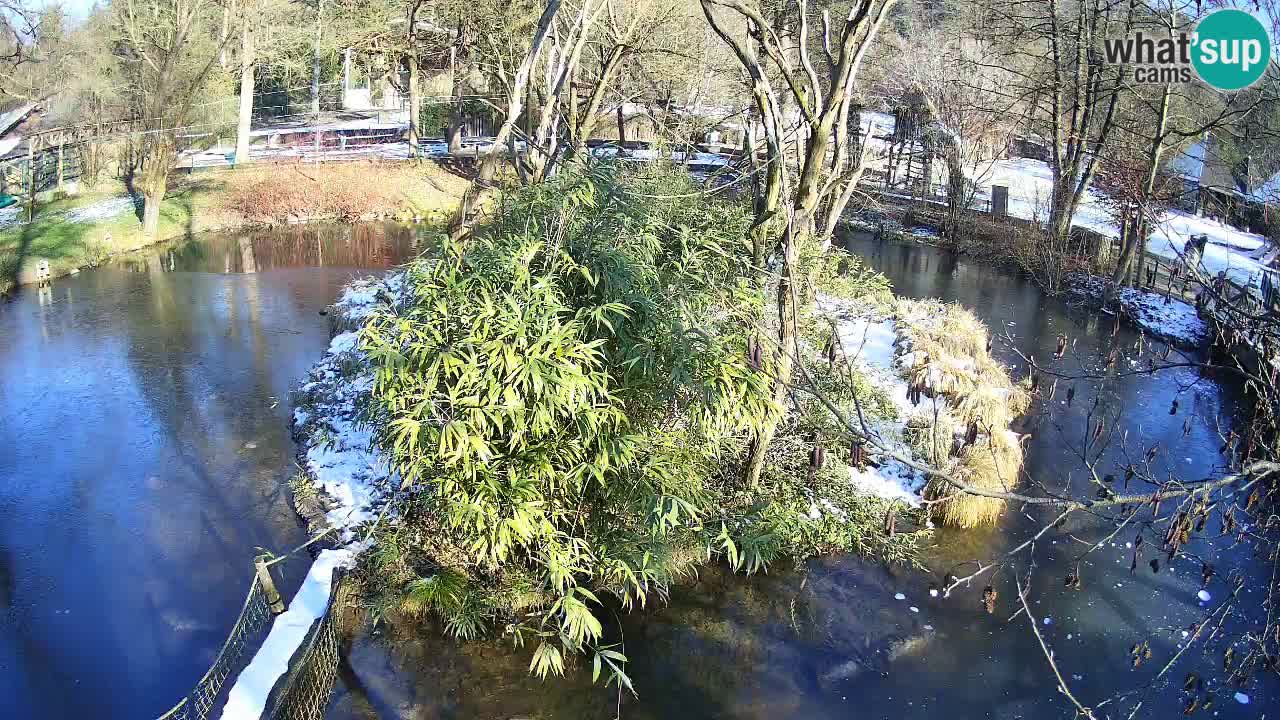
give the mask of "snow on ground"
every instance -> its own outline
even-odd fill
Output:
[[[1207,234],[1210,244],[1206,247],[1201,263],[1203,272],[1210,277],[1224,271],[1230,279],[1241,284],[1255,283],[1263,268],[1251,255],[1261,251],[1268,245],[1265,238],[1215,221],[1176,210],[1168,210],[1157,225],[1147,245],[1151,253],[1173,260],[1180,259],[1190,235]],[[981,193],[989,197],[991,185],[1002,185],[1009,188],[1009,214],[1016,217],[1043,222],[1047,219],[1052,188],[1052,171],[1046,162],[1025,158],[1013,158],[996,161],[989,171],[977,178]],[[1073,220],[1073,225],[1110,237],[1119,237],[1119,229],[1099,195],[1090,188],[1082,198]]]
[[[1156,293],[1126,287],[1120,289],[1118,300],[1124,314],[1136,325],[1152,335],[1182,346],[1200,347],[1209,339],[1209,326],[1201,319],[1192,304]],[[1102,277],[1081,274],[1072,278],[1072,291],[1087,298],[1093,303],[1098,304],[1102,302],[1109,281]]]
[[[892,318],[873,318],[854,314],[852,304],[831,298],[821,298],[818,304],[820,312],[838,318],[836,328],[843,350],[875,386],[885,391],[898,411],[896,420],[877,422],[872,430],[877,433],[882,443],[898,454],[909,457],[912,453],[904,438],[906,419],[917,410],[908,398],[908,384],[902,377],[896,348],[899,341],[897,326]],[[849,469],[851,482],[864,491],[886,499],[899,500],[913,506],[919,506],[925,481],[923,476],[897,460],[882,458],[878,467],[868,464],[865,470]]]
[[[10,225],[16,224],[20,221],[23,211],[20,203],[4,208],[0,208],[0,230]]]
[[[351,565],[361,549],[358,545],[340,549],[322,551],[312,565],[301,587],[292,600],[287,610],[276,618],[267,637],[258,651],[236,680],[230,691],[221,716],[222,720],[257,720],[261,717],[271,690],[289,669],[289,661],[306,637],[311,627],[325,612],[328,606],[334,571]]]
[[[68,210],[62,213],[63,221],[73,223],[93,222],[110,218],[134,209],[134,202],[132,198],[127,196],[107,199]]]
[[[108,219],[134,209],[134,201],[128,195],[100,200],[57,213],[43,214],[38,216],[39,219],[46,220],[60,218],[62,222],[73,223],[90,223]],[[15,225],[23,224],[24,210],[21,203],[0,210],[0,229]]]
[[[1015,217],[1043,222],[1048,219],[1052,192],[1052,171],[1046,162],[1027,158],[1010,158],[997,161],[991,165],[990,170],[978,178],[982,190],[987,193],[992,185],[1001,185],[1009,188],[1009,214]],[[1118,236],[1118,229],[1098,194],[1089,188],[1084,195],[1073,219],[1074,225],[1105,235]]]
[[[309,380],[300,389],[301,402],[293,414],[296,433],[302,438],[303,464],[325,501],[327,523],[344,529],[349,540],[355,525],[374,520],[382,498],[381,489],[388,486],[391,473],[389,462],[373,444],[372,432],[363,423],[362,406],[372,389],[373,375],[362,360],[356,331],[347,331],[333,337],[325,356],[311,371]],[[358,281],[345,289],[333,310],[345,326],[358,326],[380,302],[398,299],[403,288],[403,275],[393,275],[386,279]]]
[[[1209,240],[1200,263],[1202,271],[1210,277],[1223,271],[1230,280],[1242,285],[1256,285],[1264,267],[1251,256],[1267,247],[1267,240],[1261,236],[1236,229],[1206,218],[1191,215],[1178,211],[1169,211],[1157,226],[1148,242],[1148,252],[1170,259],[1181,259],[1187,242],[1191,235],[1206,234]]]

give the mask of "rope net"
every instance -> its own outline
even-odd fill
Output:
[[[263,715],[264,720],[321,720],[329,704],[336,681],[341,652],[342,578],[336,570],[331,590],[329,602],[323,615],[310,632],[272,706]]]

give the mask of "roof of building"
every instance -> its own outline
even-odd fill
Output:
[[[28,117],[37,107],[35,103],[25,103],[0,114],[0,138]]]
[[[1249,201],[1272,204],[1280,203],[1280,171],[1269,174],[1259,171],[1250,157],[1234,158],[1225,152],[1221,143],[1209,136],[1202,140],[1195,142],[1171,158],[1166,165],[1166,169],[1201,187],[1236,195]]]

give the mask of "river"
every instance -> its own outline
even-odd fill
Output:
[[[326,348],[329,327],[319,312],[353,275],[383,269],[416,253],[416,233],[391,225],[314,227],[201,236],[57,281],[46,292],[30,288],[0,310],[0,694],[10,717],[154,717],[175,702],[204,672],[240,608],[256,546],[282,551],[304,539],[286,495],[293,464],[289,394]],[[899,718],[1070,717],[1026,616],[1018,616],[1011,568],[942,599],[929,596],[929,585],[966,560],[987,558],[1038,528],[1043,516],[1014,507],[996,530],[936,533],[922,573],[851,557],[829,557],[747,578],[705,568],[698,583],[674,588],[670,602],[617,618],[609,631],[623,636],[638,697],[590,684],[589,669],[576,668],[563,680],[540,682],[526,674],[530,651],[495,642],[458,643],[428,628],[364,626],[352,641],[328,718],[610,718]],[[1097,527],[1080,518],[1038,544],[1031,592],[1033,613],[1075,695],[1093,702],[1149,683],[1181,642],[1181,631],[1227,594],[1222,580],[1210,586],[1214,603],[1198,602],[1200,563],[1180,560],[1155,575],[1143,564],[1130,576],[1127,531],[1085,559],[1082,590],[1064,589],[1062,578]],[[1158,470],[1201,477],[1220,468],[1218,427],[1236,412],[1237,390],[1186,371],[1110,379],[1099,388],[1081,383],[1069,409],[1062,388],[1048,413],[1040,402],[1020,431],[1028,433],[1027,471],[1057,488],[1084,482],[1079,450],[1088,411],[1102,409],[1129,431],[1130,453],[1159,442]],[[1133,345],[1136,334],[1043,294],[1027,280],[920,245],[886,244],[851,236],[849,247],[891,278],[899,294],[957,301],[971,308],[999,334],[996,355],[1017,365],[1015,348],[1044,360],[1052,354],[1059,333],[1073,338],[1077,356],[1092,365],[1114,345]],[[1181,710],[1180,682],[1188,669],[1212,666],[1216,659],[1193,652],[1144,695],[1140,717],[1169,717]],[[978,597],[988,581],[1002,592],[996,614],[984,613]],[[1154,659],[1134,670],[1126,648],[1149,640]],[[281,589],[292,594],[306,565],[285,563]],[[1274,685],[1248,688],[1257,711],[1277,696]],[[1217,698],[1222,715],[1253,718],[1225,692]],[[1253,576],[1259,568],[1244,552],[1233,561]]]
[[[245,601],[256,546],[282,552],[306,540],[287,497],[295,450],[290,434],[290,392],[328,346],[328,321],[318,313],[353,275],[389,267],[414,253],[414,232],[392,225],[315,227],[214,235],[170,244],[56,281],[49,289],[24,288],[16,300],[0,305],[0,704],[9,718],[154,718],[169,708],[205,673]],[[284,562],[281,591],[292,594],[308,565]]]

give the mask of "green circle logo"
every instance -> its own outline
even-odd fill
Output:
[[[1231,91],[1243,89],[1257,82],[1265,73],[1271,58],[1271,45],[1268,33],[1262,22],[1248,12],[1232,9],[1222,9],[1210,13],[1198,25],[1193,41],[1192,64],[1200,78],[1209,85],[1220,90]]]

